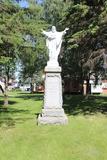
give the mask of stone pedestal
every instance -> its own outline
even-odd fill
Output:
[[[52,67],[52,68],[48,66],[46,67],[45,68],[45,86],[44,101],[44,105],[42,111],[43,112],[39,115],[38,120],[38,124],[67,124],[68,122],[68,120],[66,116],[62,107],[62,88],[61,71],[61,67]]]

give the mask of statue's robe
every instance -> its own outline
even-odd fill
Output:
[[[62,37],[64,33],[65,32],[56,32],[58,31],[54,32],[50,31],[50,32],[43,31],[43,32],[46,36],[47,37],[46,41],[46,45],[49,51],[49,60],[53,60],[57,61],[59,53],[60,53],[60,50],[62,42]]]

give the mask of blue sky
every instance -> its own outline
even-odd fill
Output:
[[[28,7],[29,6],[27,1],[25,0],[21,0],[19,3],[21,7]],[[39,3],[43,2],[43,0],[38,0],[38,4]]]
[[[28,2],[25,0],[23,0],[19,2],[20,6],[23,7],[28,7]]]

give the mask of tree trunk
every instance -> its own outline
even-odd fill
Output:
[[[84,80],[83,87],[83,95],[86,96],[87,94],[87,82],[88,81]]]
[[[33,85],[31,81],[30,86],[30,92],[33,93]]]
[[[6,93],[4,96],[4,108],[7,108],[8,106],[8,95]]]
[[[30,89],[31,87],[31,93],[34,93],[34,80],[35,79],[31,78]]]
[[[4,97],[4,108],[7,108],[8,106],[8,96],[7,92],[8,86],[8,79],[6,75],[5,78],[5,84]]]

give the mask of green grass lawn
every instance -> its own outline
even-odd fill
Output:
[[[33,94],[33,95],[25,93],[17,92],[11,92],[9,99],[9,106],[7,111],[2,110],[2,95],[0,98],[0,160],[107,160],[107,97],[103,96],[90,96],[87,98],[78,95],[72,96],[68,95],[64,96],[64,108],[69,120],[68,125],[62,126],[51,126],[47,125],[43,126],[37,126],[37,115],[41,112],[41,108],[43,104],[43,95],[39,94]]]

